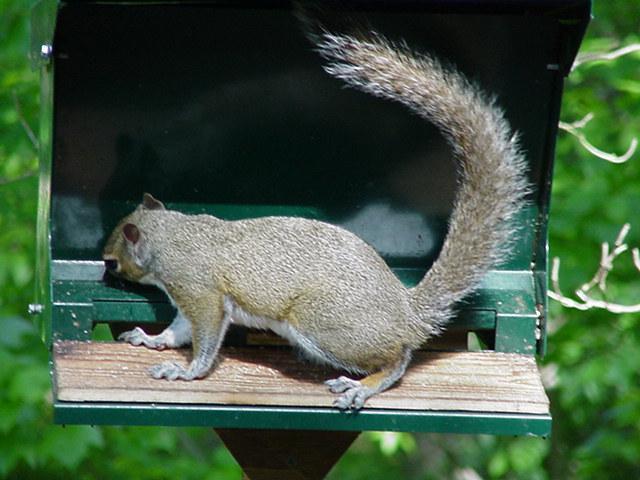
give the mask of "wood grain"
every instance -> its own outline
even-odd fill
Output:
[[[53,352],[55,392],[57,400],[79,402],[176,403],[241,405],[330,407],[335,397],[323,386],[323,381],[343,374],[330,368],[312,364],[298,358],[295,352],[287,348],[222,348],[218,365],[207,378],[191,382],[155,380],[146,372],[150,366],[167,360],[188,363],[190,350],[155,351],[122,343],[108,343],[64,341],[55,343]],[[525,355],[491,352],[417,352],[408,371],[397,386],[370,399],[365,408],[548,414],[549,407],[534,357]]]

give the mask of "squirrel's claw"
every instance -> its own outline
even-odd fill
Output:
[[[342,393],[346,391],[351,388],[356,388],[361,386],[360,382],[349,378],[344,376],[342,376],[335,379],[325,381],[325,385],[327,385],[332,393]]]
[[[356,411],[361,409],[364,405],[367,399],[374,394],[373,390],[364,386],[360,382],[344,376],[338,378],[326,381],[325,383],[329,388],[332,393],[343,393],[332,404],[342,410],[352,410]]]
[[[144,340],[148,337],[144,331],[139,327],[137,327],[132,330],[121,333],[118,337],[118,340],[126,342],[136,346],[143,344]]]
[[[174,362],[166,361],[161,364],[155,365],[150,368],[149,371],[152,376],[157,379],[178,380],[176,379],[189,380],[193,380],[195,377],[191,371]]]
[[[151,336],[145,333],[140,327],[136,327],[135,329],[124,332],[118,336],[118,341],[123,341],[135,346],[143,345],[149,348],[160,350],[167,348],[167,343],[163,335],[157,335]]]

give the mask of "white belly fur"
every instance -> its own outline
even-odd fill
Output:
[[[229,296],[224,296],[224,310],[231,318],[231,323],[241,325],[250,328],[265,330],[269,330],[286,339],[291,343],[295,345],[299,343],[298,340],[300,336],[298,332],[287,322],[275,320],[267,317],[257,316],[245,311],[235,302],[233,298]]]

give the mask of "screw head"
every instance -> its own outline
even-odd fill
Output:
[[[44,305],[40,304],[29,304],[28,307],[28,311],[29,315],[34,315],[41,314],[44,310]]]
[[[42,44],[41,47],[40,54],[43,59],[50,59],[50,58],[52,54],[52,45],[48,44]]]

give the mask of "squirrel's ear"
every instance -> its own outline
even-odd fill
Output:
[[[123,235],[126,240],[133,245],[137,244],[140,239],[140,232],[137,226],[131,223],[126,223],[123,228]]]
[[[164,210],[165,208],[164,204],[160,201],[155,198],[149,193],[143,193],[143,200],[142,204],[145,209],[152,210]]]

